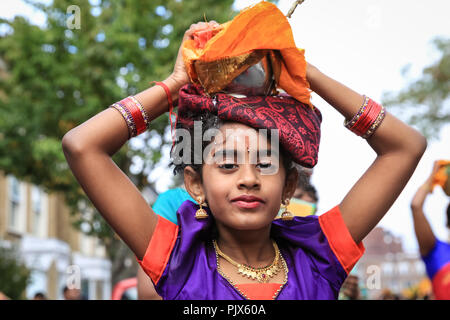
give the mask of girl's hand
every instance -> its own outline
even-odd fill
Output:
[[[183,43],[187,40],[193,39],[194,32],[213,27],[219,26],[218,22],[212,21],[208,22],[200,22],[191,25],[189,29],[185,33],[182,42],[179,49],[173,72],[169,77],[172,83],[179,88],[180,88],[184,85],[189,83],[190,81],[189,77],[186,70],[182,54],[182,49]]]

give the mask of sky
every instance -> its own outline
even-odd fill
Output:
[[[297,46],[305,49],[306,60],[316,66],[324,73],[360,93],[380,102],[383,92],[400,90],[419,77],[423,68],[431,64],[439,58],[438,52],[433,48],[431,40],[437,36],[450,37],[450,20],[448,16],[450,1],[442,0],[419,1],[415,0],[307,0],[297,8],[290,21]],[[344,117],[314,93],[311,100],[321,111],[323,116],[321,145],[319,151],[319,160],[311,179],[319,194],[318,212],[325,212],[340,202],[377,156],[366,142],[343,127]],[[418,252],[409,204],[418,187],[423,184],[431,172],[434,160],[441,159],[450,159],[450,123],[442,128],[438,139],[428,140],[428,147],[414,174],[397,200],[378,225],[403,239],[404,249],[408,252]],[[445,226],[445,210],[449,199],[439,187],[426,200],[424,210],[436,235],[443,240],[449,239],[449,234]],[[46,19],[20,0],[0,1],[0,17],[10,18],[18,14],[27,16],[34,24],[43,25]],[[167,169],[168,160],[150,174],[149,180],[155,181],[158,192],[166,191],[173,175]],[[294,0],[280,0],[278,6],[282,12],[287,13]],[[235,8],[240,9],[260,1],[236,0]],[[411,66],[408,74],[404,77],[400,71],[407,65]],[[400,119],[402,114],[395,113]]]

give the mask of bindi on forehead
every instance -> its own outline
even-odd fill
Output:
[[[237,124],[223,125],[219,130],[216,131],[211,143],[204,154],[206,160],[214,162],[220,161],[223,159],[232,159],[232,158],[241,163],[247,163],[245,162],[255,163],[261,159],[267,159],[267,157],[272,157],[272,161],[279,157],[278,141],[271,141],[278,135],[271,135],[271,138],[268,138],[267,131],[266,129],[256,129],[243,125]]]

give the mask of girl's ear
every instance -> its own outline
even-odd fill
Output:
[[[282,200],[287,199],[291,199],[294,194],[297,187],[298,181],[298,172],[295,168],[288,170],[287,175],[285,181],[285,186],[283,192],[283,196]]]
[[[190,166],[186,166],[184,170],[184,181],[187,192],[191,195],[191,197],[197,201],[199,201],[200,197],[204,202],[205,200],[205,196],[202,183],[200,174],[197,172],[191,167]]]

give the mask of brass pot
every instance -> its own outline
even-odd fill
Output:
[[[195,68],[199,83],[202,85],[207,94],[212,95],[219,92],[231,94],[240,94],[249,96],[264,95],[268,95],[272,94],[275,88],[275,80],[279,67],[275,58],[275,54],[268,50],[257,50],[239,56],[224,58],[220,60],[207,62],[199,61],[195,61]]]

